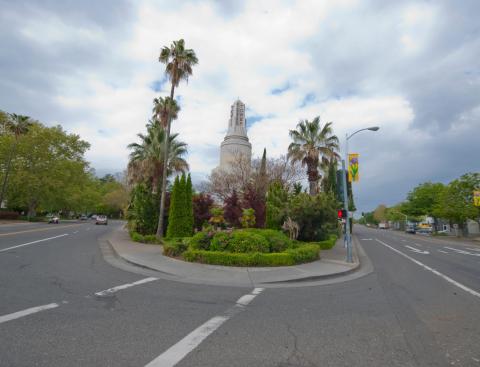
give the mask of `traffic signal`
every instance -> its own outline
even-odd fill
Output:
[[[338,219],[342,219],[347,217],[347,213],[345,209],[339,209],[337,212]]]

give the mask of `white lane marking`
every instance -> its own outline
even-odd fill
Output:
[[[54,239],[66,236],[68,236],[68,234],[64,234],[60,235],[52,237],[34,241],[23,244],[10,247],[9,248],[1,249],[0,252],[3,252],[8,251],[13,249],[31,245],[37,243]]]
[[[124,284],[119,286],[117,286],[104,290],[95,293],[96,296],[103,296],[114,293],[120,290],[121,290],[138,285],[158,280],[158,278],[152,277],[147,277],[149,278],[142,279],[138,281],[131,283]]]
[[[416,253],[423,254],[429,254],[429,251],[423,251],[416,248],[412,247],[408,245],[405,245],[405,247]]]
[[[182,359],[199,345],[211,334],[216,330],[224,323],[234,315],[227,312],[228,315],[216,316],[212,318],[194,330],[174,345],[168,349],[159,356],[147,364],[145,367],[172,367],[179,363]],[[264,288],[255,288],[251,293],[243,296],[238,299],[234,307],[238,307],[242,308],[249,304],[254,298],[264,290]]]
[[[364,238],[360,240],[366,241],[370,241],[373,239],[369,238]]]
[[[442,250],[439,250],[437,251],[445,254],[448,254],[448,252]]]
[[[408,259],[416,264],[438,276],[442,278],[448,282],[465,291],[475,296],[480,298],[480,293],[462,284],[447,276],[432,268],[413,258],[391,246],[380,240],[376,238],[376,241],[385,246],[389,248],[393,251]]]
[[[6,322],[9,321],[23,317],[31,314],[50,309],[55,308],[59,306],[57,303],[53,303],[45,305],[29,308],[24,310],[9,314],[1,316],[0,317],[0,323]]]
[[[79,232],[80,231],[74,231],[73,234],[75,234]]]
[[[473,253],[466,251],[449,247],[445,246],[443,247],[445,248],[454,251],[458,253],[473,256],[480,256],[480,253]]]
[[[400,241],[405,242],[409,242],[407,240],[403,239]]]
[[[467,247],[466,248],[466,249],[480,252],[480,249],[473,248]]]

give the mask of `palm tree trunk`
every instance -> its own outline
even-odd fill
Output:
[[[11,167],[11,163],[16,150],[17,140],[15,140],[15,142],[11,150],[6,169],[5,176],[3,181],[2,188],[0,195],[0,209],[1,207],[3,202],[6,189],[7,185],[8,178]]]
[[[170,109],[169,108],[167,119],[167,128],[165,136],[164,145],[164,156],[163,169],[161,191],[161,195],[159,215],[157,231],[156,235],[160,238],[164,237],[163,236],[164,216],[165,207],[166,191],[167,172],[168,168],[169,142],[171,123]],[[175,85],[174,83],[175,79],[175,74],[172,80],[171,92],[170,95],[171,101],[173,101]]]

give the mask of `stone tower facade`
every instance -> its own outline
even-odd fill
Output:
[[[235,160],[237,156],[242,155],[250,164],[251,160],[251,155],[252,147],[249,141],[247,134],[245,112],[245,104],[238,99],[231,107],[231,112],[229,122],[228,130],[223,142],[221,143],[220,156],[220,169],[229,170],[232,164]]]

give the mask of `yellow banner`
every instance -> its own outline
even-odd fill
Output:
[[[473,192],[474,204],[476,206],[480,206],[480,191],[475,191]]]
[[[359,180],[359,162],[358,160],[359,154],[353,153],[352,154],[348,154],[348,178],[349,182],[358,182]]]

